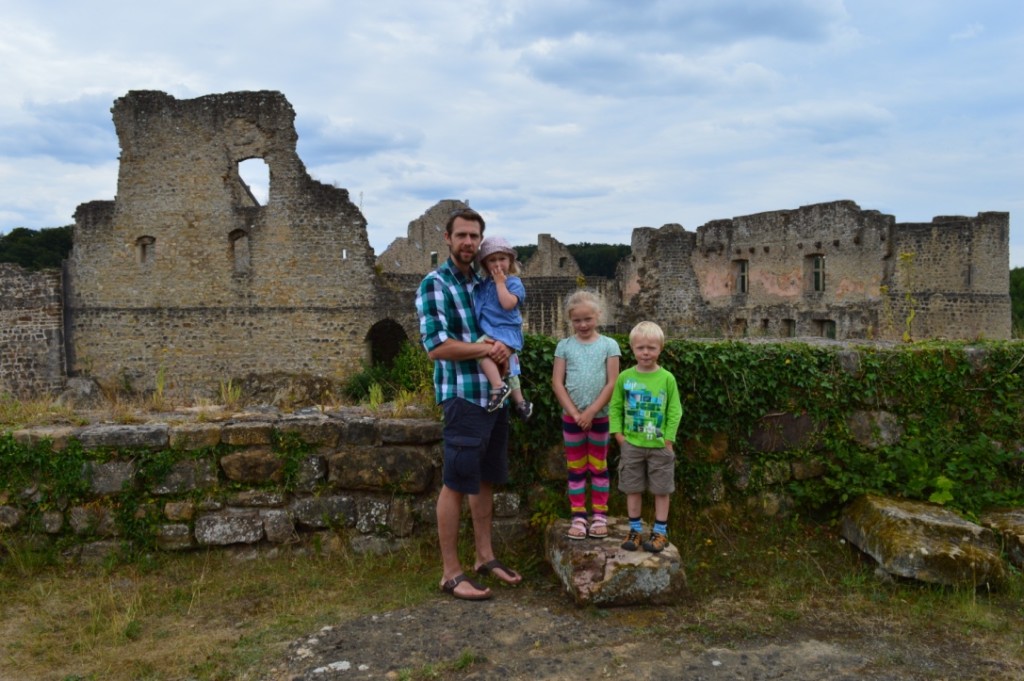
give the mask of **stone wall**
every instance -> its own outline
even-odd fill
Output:
[[[312,180],[297,153],[293,109],[281,92],[236,92],[180,101],[160,91],[131,91],[113,104],[113,118],[121,148],[116,200],[82,203],[76,211],[72,250],[62,284],[56,275],[32,275],[1,268],[0,389],[10,393],[57,392],[67,376],[88,376],[106,384],[197,399],[217,396],[219,385],[283,375],[337,384],[364,363],[392,358],[403,341],[419,339],[413,299],[419,279],[448,255],[442,231],[451,211],[468,203],[444,198],[408,225],[408,233],[375,259],[364,218],[345,190]],[[586,279],[564,245],[545,233],[522,272],[528,293],[523,312],[527,332],[562,337],[568,330],[562,309],[566,295],[580,286],[597,289],[607,300],[604,329],[624,333],[640,319],[657,320],[671,337],[833,337],[839,339],[1010,338],[1009,214],[989,211],[974,217],[938,217],[926,224],[897,224],[893,218],[846,200],[708,222],[691,233],[677,223],[631,230],[632,253],[620,263],[614,280]],[[260,205],[239,174],[239,163],[261,158],[270,173],[267,205]],[[486,233],[510,237],[495,223]]]
[[[5,393],[21,396],[60,391],[64,381],[64,345],[60,272],[55,270],[31,272],[11,263],[0,263],[0,394]]]
[[[211,394],[220,382],[254,373],[287,373],[339,378],[370,359],[367,342],[374,325],[393,317],[392,296],[376,275],[364,217],[344,190],[311,180],[297,154],[293,109],[279,92],[251,92],[216,95],[180,101],[161,92],[131,92],[114,103],[114,121],[122,149],[116,201],[83,204],[76,213],[73,251],[68,262],[70,371],[151,390],[159,372],[187,394]],[[268,204],[259,206],[237,172],[240,161],[261,158],[268,166],[270,179]],[[410,311],[399,310],[396,326],[407,329]]]
[[[70,501],[37,505],[51,487],[47,480],[36,480],[25,494],[0,504],[0,530],[36,532],[53,538],[73,536],[86,556],[112,550],[122,541],[137,542],[153,541],[158,548],[174,550],[242,544],[283,544],[295,542],[323,530],[349,530],[360,542],[383,536],[398,538],[429,532],[435,525],[434,503],[440,484],[441,424],[433,420],[375,418],[356,411],[348,412],[292,414],[243,414],[223,422],[34,428],[13,433],[14,441],[29,446],[45,440],[61,453],[73,439],[98,456],[85,462],[82,474],[88,483],[87,493]],[[518,514],[518,496],[502,493],[496,507],[499,516],[514,517]],[[126,507],[138,509],[129,528],[117,512]]]

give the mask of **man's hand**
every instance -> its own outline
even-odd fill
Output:
[[[488,356],[498,364],[506,363],[511,354],[510,350],[506,345],[499,341],[492,341],[490,347],[488,354]]]

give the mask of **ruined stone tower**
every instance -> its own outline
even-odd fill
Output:
[[[311,180],[297,154],[293,108],[278,92],[238,92],[181,101],[161,92],[133,91],[116,101],[112,110],[121,151],[116,201],[82,204],[76,213],[73,251],[68,266],[69,367],[103,380],[120,380],[150,389],[158,379],[209,390],[220,382],[248,375],[297,374],[327,376],[355,368],[368,357],[367,342],[373,324],[388,318],[389,296],[375,277],[365,219],[344,190]],[[269,171],[269,199],[260,206],[238,173],[240,161],[262,158]]]

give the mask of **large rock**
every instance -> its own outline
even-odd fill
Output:
[[[992,529],[1001,534],[1007,554],[1011,562],[1019,568],[1024,568],[1024,509],[1011,509],[1007,510],[996,510],[985,513],[979,519],[981,524]]]
[[[930,503],[891,499],[866,494],[847,506],[842,515],[841,532],[845,538],[877,561],[883,570],[893,575],[937,584],[978,586],[999,583],[1006,578],[1006,567],[1000,556],[999,542],[992,531],[964,519],[947,508]]]
[[[628,522],[621,519],[609,518],[609,538],[602,540],[593,539],[575,540],[566,537],[569,520],[558,520],[549,527],[546,537],[546,556],[568,593],[578,605],[614,606],[648,604],[661,604],[673,602],[686,590],[686,576],[681,566],[678,549],[671,543],[662,553],[654,554],[643,551],[625,551],[620,546],[628,532]]]

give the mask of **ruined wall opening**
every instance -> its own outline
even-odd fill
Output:
[[[252,200],[258,205],[267,205],[269,201],[269,182],[270,176],[269,167],[263,158],[250,158],[238,162],[237,167],[238,174],[242,181],[244,187]]]
[[[250,269],[250,256],[249,233],[241,229],[236,229],[229,233],[230,251],[233,267],[234,274],[241,275],[248,274]]]
[[[151,236],[141,236],[136,239],[136,253],[138,262],[143,265],[152,263],[155,255],[155,238]]]
[[[374,324],[369,331],[366,339],[369,346],[371,365],[378,365],[391,366],[403,347],[409,340],[403,327],[392,319],[384,319]]]

